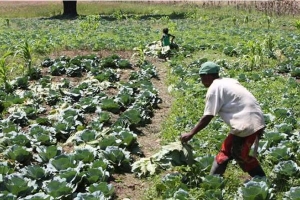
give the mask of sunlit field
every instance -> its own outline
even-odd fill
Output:
[[[66,18],[62,16],[63,5],[61,1],[49,2],[1,2],[0,6],[0,199],[121,199],[128,198],[132,200],[185,199],[264,199],[268,200],[299,199],[300,193],[300,97],[300,61],[299,56],[300,42],[299,2],[294,1],[253,2],[221,1],[191,2],[187,1],[157,2],[95,2],[77,1],[78,17]],[[221,76],[235,78],[255,95],[265,115],[266,131],[259,143],[258,158],[267,175],[267,178],[255,178],[249,181],[249,175],[241,170],[235,162],[230,163],[224,177],[208,175],[212,162],[229,130],[219,117],[215,117],[212,122],[186,145],[179,142],[179,135],[190,130],[203,114],[206,89],[199,81],[199,65],[208,60],[216,62],[221,68]],[[175,37],[175,43],[180,47],[176,50],[164,52],[159,41],[166,26]]]

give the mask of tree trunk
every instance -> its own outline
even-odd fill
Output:
[[[77,1],[78,0],[72,1],[63,0],[63,16],[71,16],[71,17],[79,15],[77,13]]]

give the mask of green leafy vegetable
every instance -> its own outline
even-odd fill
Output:
[[[25,163],[30,161],[32,157],[32,150],[18,145],[12,145],[14,146],[10,146],[5,152],[5,156],[9,159],[11,159],[17,161],[21,163]]]
[[[101,182],[99,183],[95,183],[89,186],[87,189],[90,193],[95,193],[93,192],[101,191],[104,195],[104,196],[108,198],[114,195],[115,191],[114,186],[111,184],[109,184],[105,182]]]
[[[240,187],[238,190],[239,197],[240,197],[245,200],[249,200],[264,199],[268,199],[272,197],[272,190],[264,180],[256,179],[254,179],[244,184],[244,187]]]
[[[107,181],[109,176],[110,176],[109,172],[104,170],[100,167],[98,168],[90,168],[85,171],[86,176],[85,179],[87,180],[88,184],[92,184],[98,182],[105,182]]]
[[[38,162],[41,162],[46,163],[51,159],[59,155],[60,155],[61,151],[61,148],[56,147],[58,146],[53,145],[51,146],[40,146],[36,148],[36,149],[38,153],[35,158]]]
[[[56,199],[66,198],[70,196],[71,196],[72,192],[76,190],[76,186],[75,188],[72,184],[67,183],[66,180],[58,177],[57,177],[52,180],[47,181],[43,182],[43,186],[42,187],[46,194],[48,194]]]
[[[132,171],[140,177],[145,176],[152,175],[154,174],[158,171],[164,168],[168,168],[172,166],[188,165],[192,165],[194,162],[193,153],[191,147],[187,144],[182,144],[179,140],[178,142],[174,142],[164,146],[162,148],[159,152],[153,155],[149,158],[143,158],[137,161],[132,164]]]
[[[37,188],[37,184],[33,181],[27,178],[25,178],[17,174],[10,174],[12,175],[7,175],[4,180],[4,184],[7,190],[13,194],[17,196],[26,196],[30,194],[34,191],[35,188]]]
[[[285,192],[285,196],[287,200],[299,200],[300,198],[300,188],[299,186],[297,187],[291,187],[289,191]]]

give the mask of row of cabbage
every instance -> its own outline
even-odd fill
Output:
[[[113,173],[130,171],[133,160],[132,154],[141,155],[142,153],[137,142],[137,128],[150,123],[153,112],[161,101],[158,96],[158,92],[151,83],[151,78],[157,77],[155,66],[146,61],[133,64],[117,55],[113,55],[102,58],[93,55],[71,57],[64,56],[54,59],[48,58],[43,61],[40,66],[32,67],[25,76],[19,77],[2,85],[0,98],[3,114],[0,123],[0,150],[1,154],[0,167],[0,199],[111,199],[115,196],[114,187],[108,182]],[[121,78],[122,70],[128,71],[128,79]]]
[[[300,86],[298,80],[293,77],[284,77],[274,69],[263,69],[259,72],[255,71],[246,71],[237,63],[231,63],[225,60],[215,60],[221,67],[222,76],[232,77],[237,79],[251,91],[252,91],[259,100],[265,114],[265,118],[267,125],[265,133],[260,141],[258,151],[260,159],[264,168],[267,173],[267,178],[255,178],[239,187],[237,191],[230,191],[231,185],[223,177],[208,175],[215,154],[228,132],[228,127],[218,118],[211,123],[207,129],[202,131],[201,136],[193,138],[190,143],[193,148],[194,162],[190,163],[188,167],[177,168],[178,173],[171,173],[166,175],[156,187],[157,195],[166,199],[245,199],[249,200],[256,199],[299,199],[300,193],[299,181],[300,175],[300,165],[299,160],[300,150],[299,146],[300,136],[299,112],[300,106],[299,96]],[[187,102],[184,108],[177,107],[179,115],[173,116],[169,123],[177,124],[167,130],[172,134],[189,130],[197,121],[203,109],[202,105],[198,103],[204,99],[206,89],[200,85],[198,73],[199,67],[202,63],[208,60],[207,58],[202,58],[187,65],[180,64],[175,59],[170,64],[172,75],[178,78],[178,82],[171,86],[170,88],[177,97],[178,102]],[[151,172],[139,171],[141,176],[147,175]],[[237,165],[233,161],[232,165]]]

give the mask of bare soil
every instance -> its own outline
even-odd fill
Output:
[[[152,123],[140,129],[143,134],[138,136],[138,142],[145,157],[149,157],[155,153],[160,149],[160,138],[161,126],[168,114],[172,103],[172,98],[168,92],[166,83],[164,81],[166,80],[167,70],[165,64],[158,60],[152,59],[152,63],[157,67],[157,71],[159,80],[153,79],[152,82],[157,90],[158,88],[160,98],[162,99],[159,109],[155,110],[154,116],[152,119]],[[117,199],[121,199],[128,198],[131,200],[139,200],[143,199],[148,188],[150,187],[151,183],[145,179],[139,179],[132,174],[128,173],[126,174],[120,174],[115,176],[115,181],[111,183],[113,184],[116,190]]]
[[[155,66],[157,71],[158,77],[157,79],[153,78],[152,82],[154,86],[159,92],[159,96],[162,100],[162,104],[159,104],[159,108],[154,111],[154,115],[152,119],[151,118],[152,123],[146,126],[138,129],[142,133],[138,135],[138,143],[141,150],[145,157],[148,157],[159,151],[160,147],[160,135],[162,124],[168,115],[173,100],[171,95],[168,92],[168,87],[166,83],[167,73],[167,64],[161,60],[154,58],[148,57],[147,59]],[[145,196],[145,194],[151,185],[150,181],[146,179],[141,179],[137,177],[131,173],[126,173],[122,174],[113,174],[111,184],[114,186],[116,195],[114,199],[119,200],[142,200]],[[119,55],[122,58],[130,60],[132,64],[135,62],[135,58],[133,56],[134,52],[130,51],[116,51],[118,52],[106,51],[93,52],[87,51],[63,51],[54,53],[50,56],[55,58],[63,55],[71,57],[71,58],[80,55],[87,55],[94,54],[100,57],[106,57],[115,54]],[[128,73],[122,72],[121,77],[126,78]],[[73,148],[67,146],[65,148]]]

